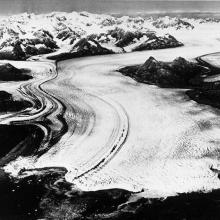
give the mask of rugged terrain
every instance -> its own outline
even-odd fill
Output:
[[[0,161],[1,167],[0,175],[1,193],[0,218],[40,219],[38,218],[55,219],[146,219],[146,216],[153,219],[206,218],[218,219],[219,215],[218,205],[220,184],[219,177],[219,131],[218,90],[219,78],[218,74],[219,54],[195,58],[214,51],[220,46],[218,28],[219,20],[166,18],[149,19],[126,17],[117,18],[106,15],[96,15],[84,12],[74,13],[55,13],[44,15],[26,14],[2,18],[2,36],[3,50],[9,51],[9,59],[23,61],[2,61],[2,77],[8,76],[11,81],[1,81],[1,101],[4,107],[0,114],[0,124],[2,149]],[[74,58],[60,62],[52,61],[47,58],[58,60]],[[116,71],[123,68],[126,76]],[[135,50],[133,53],[113,54]],[[53,52],[44,56],[38,54]],[[38,48],[44,48],[43,52]]]
[[[109,53],[116,53],[167,48],[182,46],[183,43],[170,34],[172,33],[183,30],[192,31],[199,26],[203,27],[209,22],[217,24],[219,20],[210,20],[206,19],[200,20],[194,20],[166,17],[153,18],[131,17],[125,16],[118,18],[108,15],[100,15],[84,12],[60,13],[62,12],[42,15],[28,14],[16,15],[8,17],[2,17],[0,20],[0,59],[21,60],[27,59],[31,56],[50,53],[60,49],[66,56],[78,57],[84,55],[97,55]],[[85,50],[85,44],[88,46]]]
[[[174,88],[178,87],[181,88],[188,87],[192,86],[196,84],[198,86],[199,82],[202,81],[202,76],[208,73],[209,69],[202,66],[196,63],[190,62],[181,57],[176,58],[176,59],[169,63],[158,61],[154,57],[149,57],[143,65],[131,66],[126,67],[119,69],[119,73],[120,72],[133,78],[139,82],[153,84],[163,87],[169,87]]]

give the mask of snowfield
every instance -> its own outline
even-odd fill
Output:
[[[199,191],[208,191],[220,187],[220,182],[216,174],[209,169],[213,166],[217,167],[219,163],[213,154],[218,148],[219,134],[218,113],[210,107],[197,104],[187,98],[182,90],[168,89],[160,89],[155,86],[144,85],[135,82],[131,79],[121,75],[114,70],[122,65],[133,64],[137,62],[133,58],[134,54],[127,54],[69,60],[60,63],[58,77],[43,86],[46,91],[64,102],[67,107],[65,117],[70,129],[52,149],[38,159],[34,158],[19,158],[6,166],[5,170],[15,175],[23,168],[63,167],[67,168],[66,179],[82,190],[93,190],[113,188],[122,188],[137,192],[145,189],[141,196],[152,197],[161,197],[183,192]],[[135,54],[143,60],[148,56],[148,52]],[[172,58],[181,50],[170,51],[173,55],[163,58],[167,60]],[[158,51],[158,56],[162,59],[164,55]],[[119,144],[114,150],[115,144]]]
[[[54,52],[58,50],[69,53],[76,53],[76,56],[89,55],[100,55],[114,52],[119,53],[146,50],[169,48],[181,46],[186,43],[186,38],[194,35],[199,40],[211,40],[210,38],[218,36],[220,23],[219,20],[205,19],[192,19],[172,17],[167,16],[156,18],[150,17],[148,18],[124,16],[119,18],[108,15],[104,15],[93,14],[86,12],[74,12],[70,13],[58,12],[40,15],[28,14],[27,13],[0,18],[0,59],[19,60],[24,60],[32,56]],[[87,45],[79,43],[82,39],[88,41]],[[204,34],[208,32],[209,38]],[[103,53],[99,50],[105,50],[105,53]],[[81,44],[81,47],[74,47]],[[97,53],[97,46],[99,49]]]
[[[17,177],[19,172],[22,168],[30,169],[48,167],[65,167],[68,171],[65,177],[67,181],[73,183],[75,187],[86,191],[115,188],[121,188],[137,192],[143,191],[140,195],[146,197],[164,197],[174,195],[178,193],[197,191],[208,191],[220,188],[220,182],[217,175],[210,168],[220,166],[216,153],[219,149],[219,136],[220,132],[219,117],[219,111],[209,106],[198,104],[187,97],[184,90],[178,89],[162,89],[155,86],[142,84],[120,74],[116,70],[123,66],[143,63],[148,57],[153,56],[160,61],[170,61],[179,56],[192,60],[198,56],[214,52],[220,45],[218,23],[209,24],[192,21],[194,28],[184,28],[177,31],[174,27],[162,28],[158,30],[162,33],[168,32],[184,43],[184,47],[120,54],[116,54],[79,58],[58,62],[58,73],[51,67],[52,63],[44,60],[38,61],[44,63],[46,69],[50,68],[55,76],[50,80],[44,83],[32,83],[31,88],[40,97],[45,96],[45,101],[55,106],[45,110],[49,112],[49,116],[54,123],[51,128],[59,130],[58,121],[54,122],[53,118],[59,115],[59,99],[66,108],[64,118],[68,125],[68,130],[56,144],[47,152],[39,157],[20,157],[5,166],[6,171]],[[129,18],[114,19],[109,16],[93,15],[84,13],[79,15],[75,13],[68,15],[64,13],[56,14],[56,18],[66,22],[75,21],[85,25],[88,29],[95,30],[90,24],[97,25],[97,20],[105,26],[107,21],[113,24]],[[30,65],[30,62],[23,62],[18,65]],[[46,16],[54,21],[54,14]],[[27,170],[23,175],[32,175]],[[139,18],[137,24],[145,22]],[[96,23],[91,22],[90,17],[95,19]],[[11,121],[18,119],[11,117]]]

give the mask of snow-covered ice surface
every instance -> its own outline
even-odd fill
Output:
[[[219,31],[217,23],[214,27],[205,24],[196,30],[187,30],[173,31],[173,34],[185,43],[184,47],[178,48],[122,54],[80,58],[65,61],[58,63],[58,76],[44,84],[41,88],[63,102],[67,108],[64,116],[68,124],[68,131],[55,146],[39,158],[24,158],[20,157],[6,166],[5,170],[13,175],[17,175],[21,168],[62,167],[67,168],[66,179],[82,190],[93,190],[115,188],[121,188],[137,192],[145,189],[141,196],[152,197],[163,197],[183,192],[204,191],[220,188],[220,181],[217,175],[210,168],[219,166],[218,155],[220,136],[219,111],[208,106],[198,104],[187,97],[184,90],[176,89],[163,89],[153,86],[138,83],[128,77],[123,76],[115,70],[123,66],[143,63],[150,55],[161,61],[170,61],[179,56],[192,60],[196,57],[205,54],[215,52],[220,45],[218,37]]]
[[[149,35],[149,33],[155,32],[157,36],[161,36],[163,37],[168,33],[176,37],[178,41],[186,40],[189,36],[189,40],[193,35],[198,39],[197,45],[204,40],[207,41],[214,36],[216,37],[219,33],[220,20],[212,21],[208,21],[204,19],[190,19],[184,18],[180,19],[175,17],[173,18],[168,16],[157,18],[148,18],[123,16],[119,18],[103,14],[94,14],[86,12],[74,12],[70,13],[60,12],[54,12],[49,14],[44,14],[38,15],[25,13],[11,16],[0,17],[0,28],[1,32],[0,37],[0,46],[1,52],[12,51],[14,43],[18,38],[21,42],[23,51],[29,55],[34,52],[27,46],[31,46],[32,50],[37,50],[40,48],[49,48],[55,51],[54,43],[55,41],[60,49],[67,51],[71,51],[71,49],[81,38],[85,38],[92,35],[101,45],[111,49],[116,53],[124,51],[121,48],[116,46],[115,44],[121,38],[125,38],[124,40],[129,41],[129,34],[126,38],[120,31],[121,30],[128,34],[129,32],[136,33],[141,33],[145,35]],[[126,45],[125,46],[124,50],[128,52],[149,39],[142,38],[140,39],[134,39]],[[110,33],[111,31],[115,31],[116,34],[113,38]],[[115,39],[117,34],[119,39]],[[207,32],[209,37],[207,38]],[[36,39],[40,37],[42,39]],[[151,40],[150,38],[148,44]]]

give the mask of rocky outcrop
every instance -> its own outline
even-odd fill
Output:
[[[26,56],[21,46],[22,44],[21,40],[17,39],[11,39],[10,41],[4,42],[0,45],[0,59],[17,60],[22,60],[26,58]]]
[[[101,46],[98,42],[91,37],[88,39],[89,38],[84,38],[75,43],[70,51],[71,52],[58,53],[60,54],[52,55],[47,57],[48,59],[61,61],[62,60],[80,57],[88,56],[101,55],[111,54],[115,53],[113,51]]]
[[[153,30],[149,31],[148,26],[153,27],[149,23],[149,19],[145,19],[140,17],[132,18],[134,17],[124,16],[120,18],[107,15],[96,15],[86,12],[80,13],[74,12],[72,13],[53,13],[46,15],[23,14],[6,18],[0,21],[0,59],[20,60],[24,60],[30,57],[30,56],[53,52],[63,46],[69,49],[70,45],[78,44],[76,42],[81,39],[80,44],[85,40],[96,43],[98,49],[93,48],[90,53],[83,50],[82,54],[89,54],[94,55],[97,51],[97,55],[109,53],[111,52],[105,48],[111,48],[115,53],[124,52],[136,51],[138,50],[159,49],[179,46],[180,44],[171,37],[157,37]],[[32,20],[39,20],[39,24],[43,24],[47,22],[48,26],[42,25],[38,25]],[[93,33],[94,28],[98,33]]]
[[[73,44],[76,39],[80,37],[80,35],[76,32],[71,29],[72,28],[65,27],[65,29],[59,30],[57,34],[56,38],[62,40],[62,41],[69,40],[71,45],[72,44]]]
[[[144,36],[145,34],[141,32],[137,31],[133,32],[129,31],[125,32],[124,33],[120,38],[116,44],[116,46],[121,47],[125,47],[135,42],[134,41],[134,40],[138,40]]]
[[[209,89],[207,90],[204,88],[200,89],[196,89],[187,91],[186,94],[193,100],[201,104],[209,105],[216,108],[220,108],[220,90],[218,89]]]
[[[86,40],[92,44],[96,44],[96,48],[89,46],[93,50],[90,52],[80,48],[78,54],[98,55],[111,53],[113,51],[117,53],[157,49],[162,49],[181,46],[184,45],[172,36],[163,34],[160,36],[156,33],[158,28],[162,29],[172,27],[175,29],[185,28],[189,29],[194,27],[191,24],[189,19],[172,18],[167,16],[158,18],[153,18],[133,17],[127,16],[119,17],[107,15],[101,15],[84,12],[79,13],[75,12],[69,13],[54,12],[49,14],[41,15],[27,14],[12,16],[0,19],[0,59],[19,60],[24,60],[32,56],[53,52],[60,48],[64,48],[63,53],[72,54],[74,47],[78,41],[81,43]],[[72,44],[73,50],[70,49]],[[37,19],[39,22],[35,22]]]
[[[85,56],[100,55],[111,54],[114,52],[110,50],[101,46],[97,41],[93,40],[89,40],[85,38],[84,38],[80,40],[72,47],[71,53],[75,54],[75,56]]]
[[[167,34],[166,35],[158,36],[155,32],[151,31],[125,31],[121,28],[116,27],[108,32],[108,35],[116,41],[114,43],[116,47],[125,48],[126,52],[127,51],[126,47],[130,45],[131,45],[131,51],[151,50],[156,49],[162,49],[183,46],[183,44],[177,40],[176,39],[176,38],[171,35]]]
[[[175,59],[173,62],[169,63],[158,61],[155,58],[151,57],[141,66],[125,67],[118,71],[122,72],[124,75],[128,75],[138,81],[141,82],[159,85],[159,86],[164,87],[186,87],[191,85],[194,83],[194,79],[207,70],[195,63],[190,62],[181,57]]]
[[[151,34],[147,39],[147,40],[142,43],[134,48],[133,47],[133,51],[151,50],[158,49],[172,48],[176,47],[183,46],[183,43],[179,42],[176,38],[171,35],[168,34],[164,36],[159,36],[159,37],[154,34]]]
[[[122,39],[123,39],[123,38],[125,34],[125,32],[122,28],[116,27],[115,28],[108,31],[107,34],[111,36],[111,38],[115,38],[116,41],[118,41]]]
[[[166,63],[155,60],[153,57],[150,57],[138,70],[136,74],[140,78],[158,85],[165,86],[179,87],[186,86],[190,84],[190,80],[198,75],[202,71],[202,67],[194,63],[188,61],[181,57],[177,58],[172,62],[170,63]]]
[[[36,38],[28,39],[23,39],[22,43],[26,57],[30,57],[30,56],[43,54],[48,53],[55,51],[58,47],[56,43],[53,38],[52,34],[50,33],[46,30],[40,30],[36,32],[32,35]]]
[[[27,101],[23,100],[14,100],[13,96],[11,94],[4,91],[0,91],[0,112],[14,112],[19,111],[26,108],[31,107],[31,103]]]
[[[8,63],[3,63],[1,64],[0,65],[0,81],[19,81],[28,80],[32,78],[31,76],[24,73],[24,70],[21,70],[16,68],[12,65]]]
[[[19,59],[14,52],[14,51],[13,47],[6,47],[2,49],[0,49],[0,60],[6,60],[4,59],[9,60],[17,60]]]
[[[52,52],[56,49],[58,49],[58,47],[51,34],[46,30],[39,30],[32,33],[32,36],[28,37],[20,37],[18,33],[16,35],[14,30],[9,32],[7,29],[7,32],[2,34],[4,35],[6,34],[10,36],[11,37],[4,37],[0,45],[0,59],[17,60],[24,60],[34,55],[38,55],[46,53]]]

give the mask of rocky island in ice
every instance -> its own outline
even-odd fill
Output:
[[[1,179],[0,216],[6,215],[12,211],[21,218],[29,216],[53,219],[60,215],[62,220],[69,214],[70,218],[103,219],[132,219],[137,216],[142,217],[148,215],[152,207],[156,207],[158,216],[161,210],[169,213],[170,201],[180,217],[187,217],[179,209],[187,209],[193,216],[193,211],[189,207],[197,197],[220,188],[219,174],[219,139],[220,127],[218,122],[219,114],[219,53],[196,58],[202,55],[215,52],[220,46],[220,24],[218,19],[205,18],[200,19],[169,17],[118,17],[80,12],[65,13],[55,12],[43,15],[23,14],[0,18],[0,134],[1,157],[0,162],[1,167],[0,171]],[[205,195],[202,202],[211,204]],[[21,203],[21,198],[24,194],[28,197]],[[165,201],[159,199],[168,197]],[[219,205],[212,205],[217,209]]]

